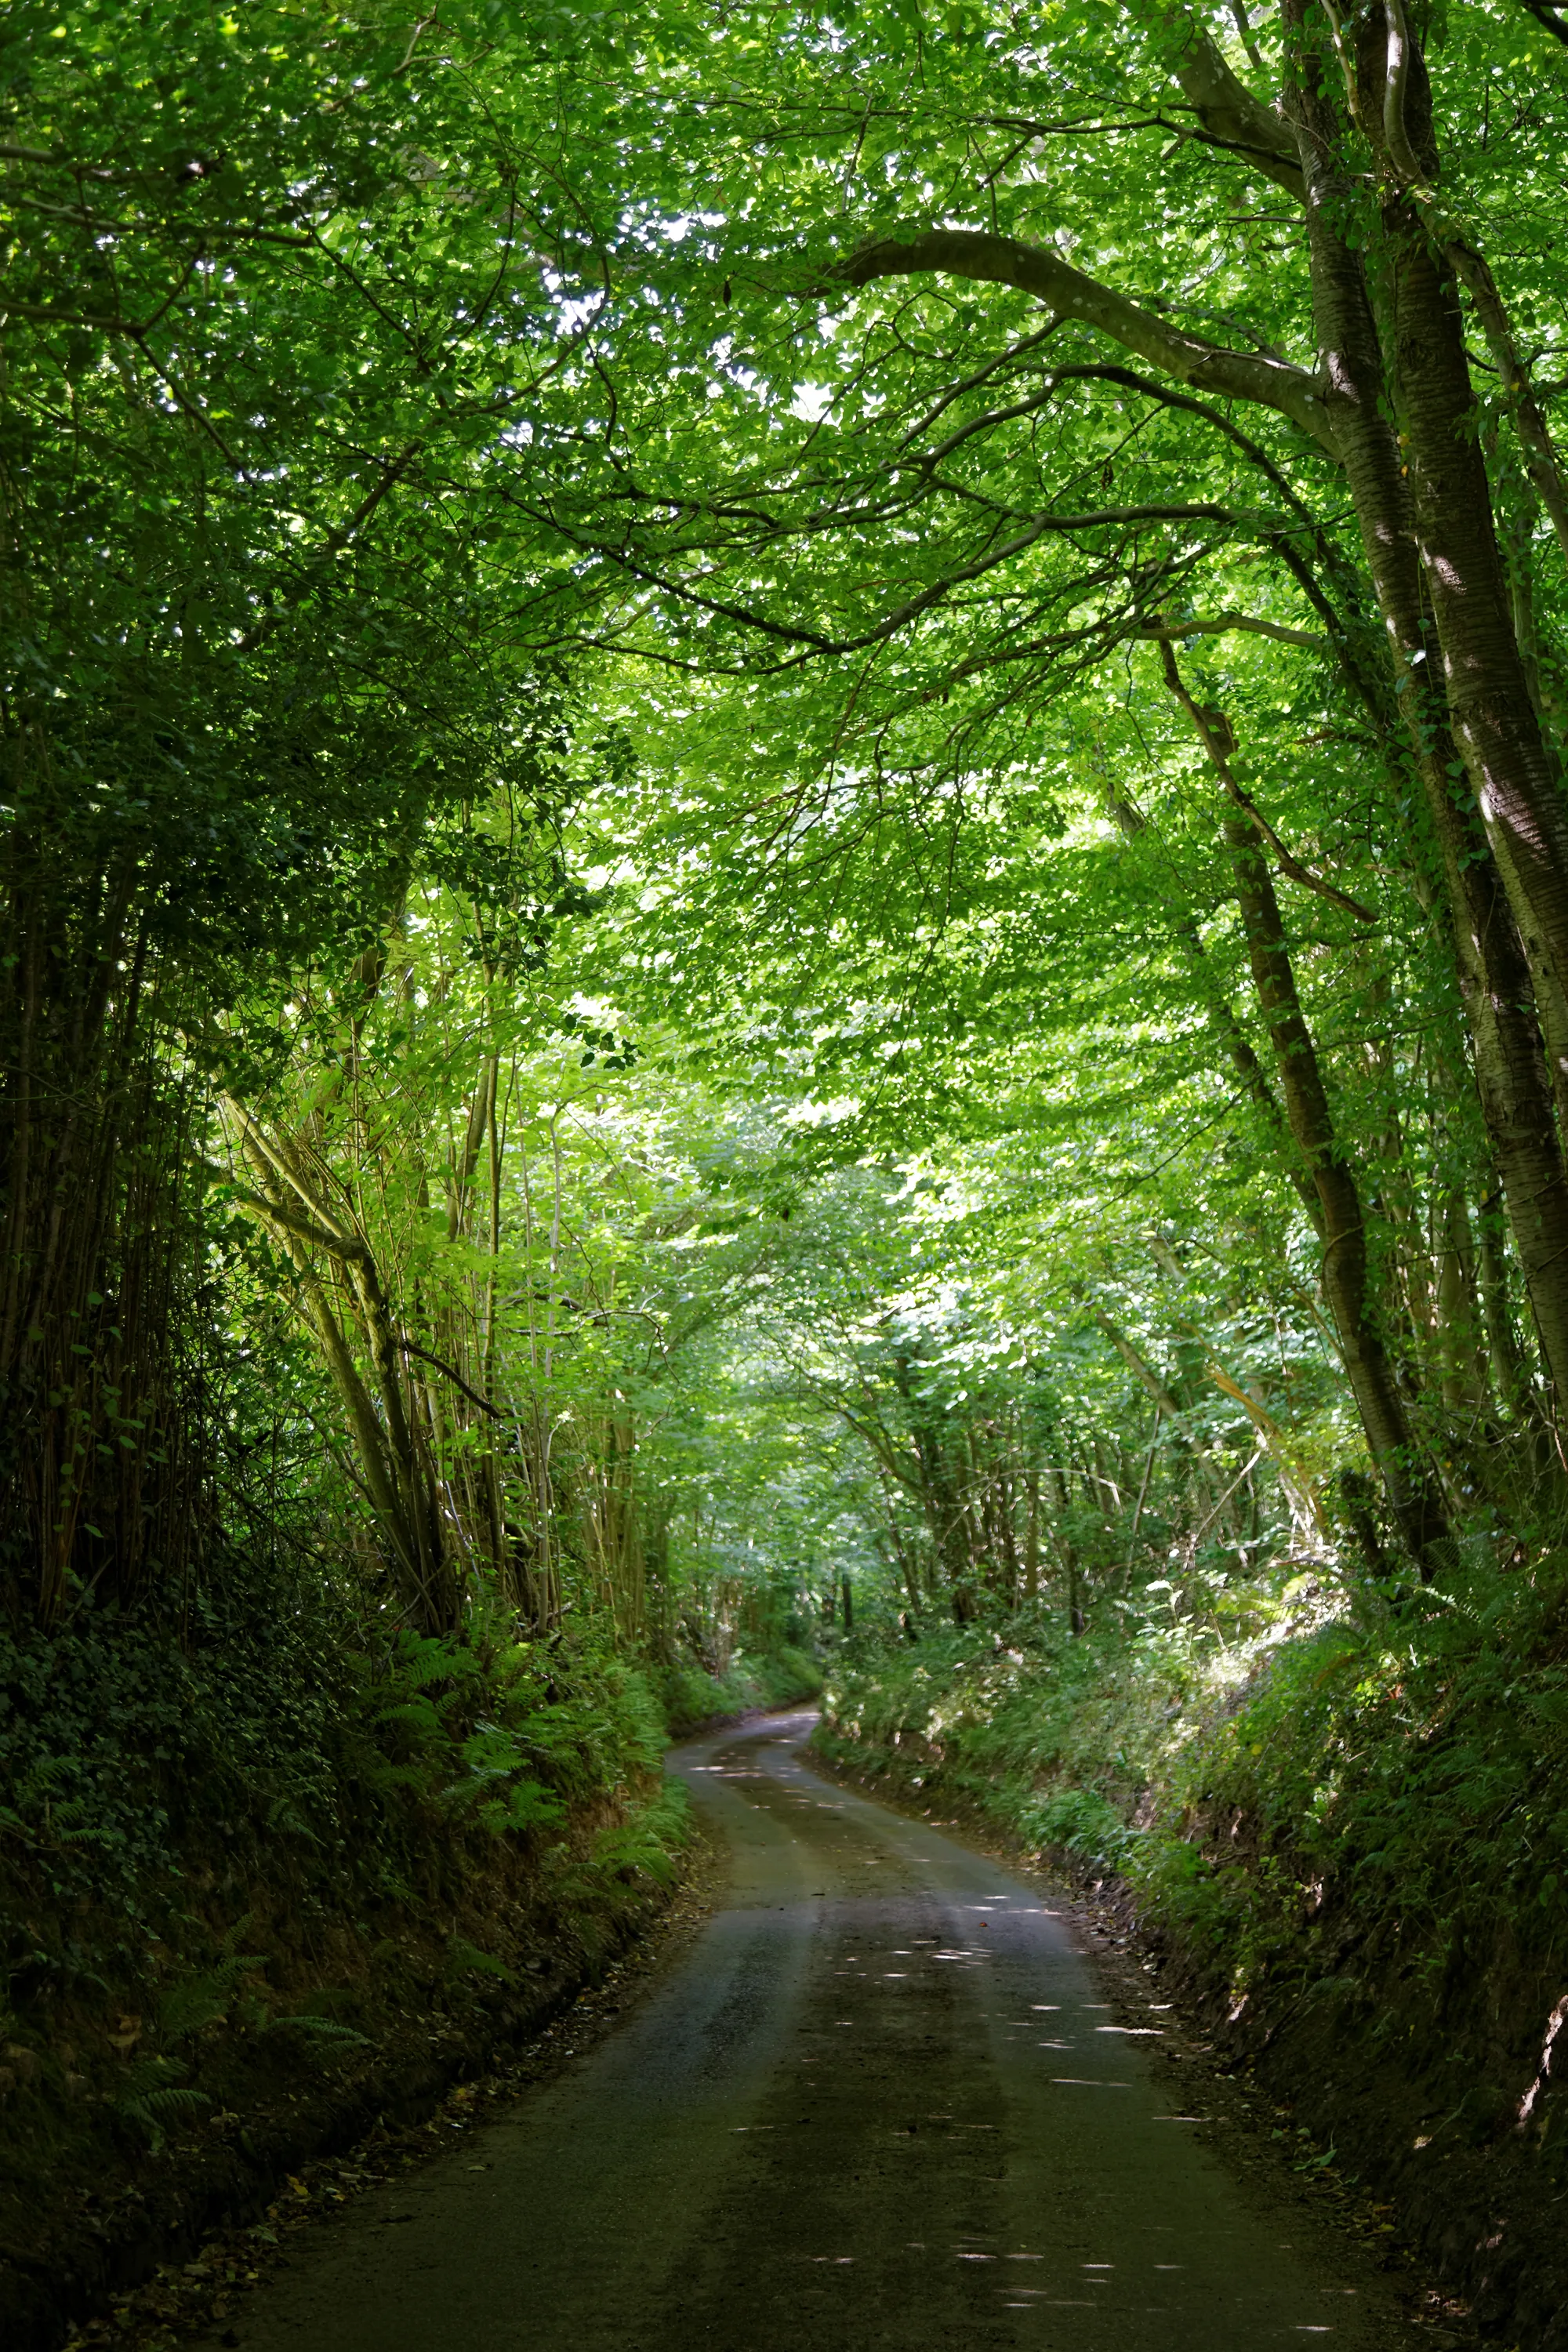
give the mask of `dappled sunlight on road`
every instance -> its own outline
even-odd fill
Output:
[[[390,2250],[368,2216],[259,2301],[244,2341],[254,2352],[948,2352],[957,2343],[1041,2352],[1253,2352],[1307,2333],[1373,2352],[1412,2341],[1392,2311],[1345,2284],[1338,2250],[1237,2186],[1202,2139],[1205,2123],[1147,2070],[1176,2034],[1167,2002],[1119,2012],[1102,1997],[1061,1908],[929,1824],[911,1822],[814,1778],[799,1754],[809,1717],[710,1737],[677,1758],[700,1811],[733,1855],[728,1896],[678,1969],[607,2040],[484,2136],[482,2170],[437,2168],[418,2187],[419,2208]]]

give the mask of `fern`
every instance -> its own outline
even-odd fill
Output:
[[[470,1649],[449,1638],[421,1635],[405,1629],[399,1636],[395,1674],[396,1681],[408,1692],[421,1692],[438,1685],[457,1685],[473,1679],[480,1670],[479,1662]]]
[[[338,2020],[310,2012],[297,2012],[273,2019],[264,2030],[270,2032],[287,2029],[299,2032],[308,2043],[343,2050],[353,2047],[368,2048],[374,2046],[368,2036]]]
[[[518,1735],[504,1726],[482,1720],[464,1742],[459,1752],[466,1775],[449,1784],[442,1794],[442,1802],[450,1807],[472,1804],[482,1825],[496,1835],[558,1825],[565,1813],[561,1799],[528,1770],[526,1754]]]
[[[320,1845],[321,1841],[289,1798],[280,1794],[273,1799],[267,1814],[267,1828],[273,1833],[281,1832],[300,1837],[314,1845]]]
[[[224,2021],[235,1987],[246,1974],[265,1966],[264,1956],[238,1953],[234,1947],[251,1924],[248,1913],[230,1928],[219,1947],[217,1963],[208,1970],[174,1984],[164,1992],[158,2009],[158,2040],[165,2046],[189,2038],[207,2026]]]
[[[643,1874],[668,1889],[679,1875],[675,1852],[689,1837],[689,1807],[684,1788],[678,1782],[667,1782],[659,1794],[626,1822],[601,1832],[594,1845],[591,1865],[602,1874],[624,1876]]]
[[[428,1738],[437,1737],[443,1727],[443,1711],[439,1705],[422,1694],[417,1693],[411,1696],[390,1701],[376,1709],[374,1719],[378,1727],[399,1725],[409,1727]]]
[[[449,1947],[446,1973],[449,1983],[455,1983],[466,1975],[477,1973],[489,1976],[509,1987],[515,1982],[514,1972],[505,1962],[459,1937],[454,1937]]]
[[[561,1825],[566,1811],[561,1801],[538,1781],[528,1778],[512,1783],[502,1795],[487,1797],[479,1805],[478,1817],[483,1825],[496,1836]]]
[[[151,2154],[157,2156],[165,2143],[165,2125],[183,2115],[192,2115],[212,2104],[207,2095],[184,2084],[184,2066],[169,2057],[153,2055],[139,2061],[129,2072],[121,2095],[114,2102],[113,2112],[145,2136]]]

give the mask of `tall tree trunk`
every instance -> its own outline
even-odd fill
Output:
[[[1503,1405],[1515,1413],[1523,1414],[1531,1405],[1529,1373],[1510,1310],[1503,1228],[1498,1196],[1493,1192],[1480,1202],[1478,1218],[1478,1260],[1479,1294],[1488,1349],[1498,1395]]]
[[[1304,36],[1310,0],[1282,0],[1288,68],[1284,103],[1296,131],[1304,180],[1314,311],[1331,413],[1385,630],[1397,705],[1441,857],[1453,922],[1457,974],[1471,1032],[1481,1108],[1548,1364],[1558,1392],[1568,1397],[1568,1191],[1540,1034],[1529,1008],[1534,992],[1500,874],[1479,828],[1455,803],[1448,769],[1457,761],[1425,625],[1422,571],[1380,346],[1362,262],[1342,233],[1360,197],[1342,158],[1341,125],[1319,89],[1319,65]]]
[[[1279,908],[1255,823],[1231,804],[1223,822],[1258,1003],[1269,1032],[1288,1118],[1316,1186],[1323,1220],[1322,1278],[1346,1373],[1373,1459],[1380,1470],[1392,1515],[1425,1578],[1441,1562],[1450,1538],[1436,1486],[1421,1463],[1390,1360],[1377,1328],[1371,1291],[1365,1225],[1360,1190],[1336,1133],[1314,1043],[1300,1004]],[[1232,803],[1237,796],[1215,714],[1199,709],[1181,679],[1173,647],[1167,640],[1161,646],[1167,683],[1184,708]]]
[[[1417,542],[1442,660],[1452,734],[1502,876],[1531,969],[1561,1101],[1568,1107],[1568,810],[1542,731],[1521,650],[1496,529],[1454,263],[1443,244],[1430,194],[1440,173],[1427,78],[1419,48],[1401,22],[1395,47],[1387,5],[1358,11],[1354,32],[1359,116],[1379,165],[1393,297],[1394,386],[1405,440]]]
[[[1475,1255],[1465,1196],[1456,1186],[1446,1187],[1438,1205],[1437,1234],[1437,1309],[1444,1403],[1454,1413],[1472,1415],[1483,1409],[1488,1399],[1484,1353],[1480,1350],[1480,1318],[1475,1273]]]
[[[421,1354],[397,1328],[369,1241],[325,1185],[315,1183],[306,1158],[283,1137],[268,1133],[231,1096],[222,1095],[218,1101],[237,1161],[248,1171],[258,1189],[236,1195],[296,1268],[301,1313],[313,1332],[340,1396],[361,1468],[362,1479],[405,1610],[422,1632],[449,1633],[461,1621],[464,1566],[444,1511],[430,1423],[408,1360]],[[373,1380],[363,1378],[348,1335],[347,1308]],[[316,1268],[317,1256],[325,1256],[334,1272],[336,1301]]]
[[[1300,1004],[1278,900],[1254,828],[1240,816],[1226,816],[1223,828],[1232,861],[1258,996],[1274,1044],[1282,1092],[1294,1134],[1310,1166],[1324,1219],[1322,1279],[1351,1390],[1395,1522],[1425,1577],[1441,1561],[1449,1531],[1436,1488],[1420,1461],[1391,1363],[1376,1326],[1370,1285],[1365,1224],[1358,1185],[1337,1139],[1314,1045]]]
[[[1213,1038],[1238,1080],[1242,1091],[1260,1114],[1267,1129],[1278,1139],[1288,1177],[1314,1228],[1321,1234],[1321,1210],[1313,1183],[1293,1151],[1289,1129],[1262,1066],[1227,998],[1213,974],[1197,923],[1190,912],[1181,911],[1173,916],[1174,934],[1187,963]],[[1125,837],[1133,842],[1146,832],[1149,821],[1129,798],[1108,781],[1104,789],[1105,804]]]
[[[1037,1598],[1039,1588],[1039,1483],[1037,1472],[1026,1473],[1024,1482],[1027,1503],[1025,1540],[1025,1594],[1031,1601]]]

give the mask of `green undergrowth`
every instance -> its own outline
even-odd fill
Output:
[[[770,1651],[754,1653],[736,1652],[722,1673],[716,1673],[688,1656],[668,1658],[652,1667],[652,1680],[674,1735],[679,1736],[713,1719],[763,1708],[777,1708],[816,1698],[823,1686],[822,1670],[805,1650],[783,1643]]]
[[[935,1814],[969,1808],[1029,1846],[1131,1886],[1145,1921],[1167,1931],[1238,2013],[1250,2000],[1277,2019],[1302,2000],[1328,2001],[1344,2029],[1439,2051],[1449,2078],[1486,2081],[1484,2129],[1516,2116],[1568,1958],[1568,1563],[1555,1556],[1502,1570],[1478,1560],[1439,1590],[1390,1596],[1334,1591],[1287,1575],[1176,1597],[1164,1586],[1102,1612],[1082,1639],[1022,1613],[988,1625],[924,1630],[917,1641],[861,1642],[836,1665],[818,1739],[840,1764],[891,1779]],[[1553,2130],[1549,2097],[1531,2110],[1532,2128]]]
[[[684,1790],[661,1772],[669,1724],[657,1676],[602,1645],[476,1623],[463,1643],[429,1640],[355,1614],[318,1585],[278,1583],[237,1565],[229,1583],[193,1595],[183,1623],[88,1609],[55,1637],[0,1633],[0,2243],[47,2261],[49,2234],[118,2182],[147,2185],[249,2140],[284,2143],[294,2111],[329,2113],[338,2088],[427,2069],[436,2052],[479,2051],[599,1966],[668,1895],[689,1833]]]

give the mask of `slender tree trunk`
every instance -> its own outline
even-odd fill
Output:
[[[1261,1116],[1266,1128],[1279,1142],[1287,1174],[1310,1221],[1321,1234],[1321,1208],[1310,1177],[1300,1164],[1287,1124],[1262,1066],[1229,1002],[1215,979],[1197,924],[1189,912],[1176,914],[1173,927],[1204,1009],[1214,1042],[1234,1072],[1243,1092]],[[1104,796],[1112,817],[1126,838],[1136,841],[1147,829],[1148,819],[1121,791],[1108,785]]]
[[[1258,1003],[1269,1032],[1288,1118],[1316,1186],[1323,1220],[1322,1280],[1350,1387],[1394,1519],[1424,1577],[1429,1577],[1449,1538],[1447,1526],[1435,1486],[1422,1466],[1388,1355],[1376,1327],[1371,1291],[1365,1224],[1360,1192],[1348,1159],[1338,1141],[1316,1049],[1300,1004],[1279,904],[1255,824],[1232,804],[1223,821]],[[1200,709],[1181,679],[1173,646],[1166,640],[1161,647],[1167,682],[1184,706],[1219,778],[1235,802],[1226,748],[1215,733],[1215,715]]]
[[[1479,1211],[1477,1253],[1479,1294],[1489,1356],[1498,1396],[1506,1408],[1521,1415],[1529,1410],[1531,1402],[1529,1373],[1510,1308],[1504,1234],[1499,1196],[1494,1192],[1481,1201]]]
[[[284,1138],[268,1133],[236,1100],[225,1095],[219,1104],[237,1155],[259,1188],[241,1201],[289,1258],[299,1277],[300,1303],[341,1396],[363,1475],[363,1485],[382,1534],[405,1608],[422,1631],[450,1633],[460,1621],[463,1566],[442,1507],[441,1486],[429,1420],[369,1243],[355,1223],[312,1179],[305,1157]],[[325,1255],[334,1269],[338,1300],[351,1303],[360,1341],[374,1375],[374,1391],[361,1374],[342,1321],[313,1261]]]
[[[1068,1470],[1066,1465],[1067,1449],[1064,1432],[1058,1432],[1064,1462],[1049,1471],[1057,1507],[1053,1532],[1068,1587],[1068,1609],[1069,1626],[1075,1632],[1081,1630],[1081,1613],[1079,1607],[1079,1565],[1076,1546],[1072,1538],[1069,1524],[1071,1499]]]
[[[1366,1234],[1359,1189],[1337,1140],[1313,1042],[1301,1010],[1278,902],[1254,828],[1240,816],[1226,816],[1225,825],[1258,1000],[1272,1035],[1286,1107],[1297,1141],[1309,1160],[1324,1216],[1323,1285],[1340,1342],[1342,1357],[1372,1455],[1382,1475],[1392,1515],[1425,1577],[1439,1560],[1449,1536],[1441,1503],[1419,1460],[1392,1365],[1376,1328],[1370,1289]]]
[[[1438,1207],[1438,1263],[1437,1304],[1439,1338],[1442,1356],[1442,1391],[1446,1406],[1454,1413],[1475,1414],[1486,1403],[1485,1359],[1479,1349],[1480,1320],[1475,1275],[1475,1256],[1465,1195],[1455,1186],[1445,1188]]]

